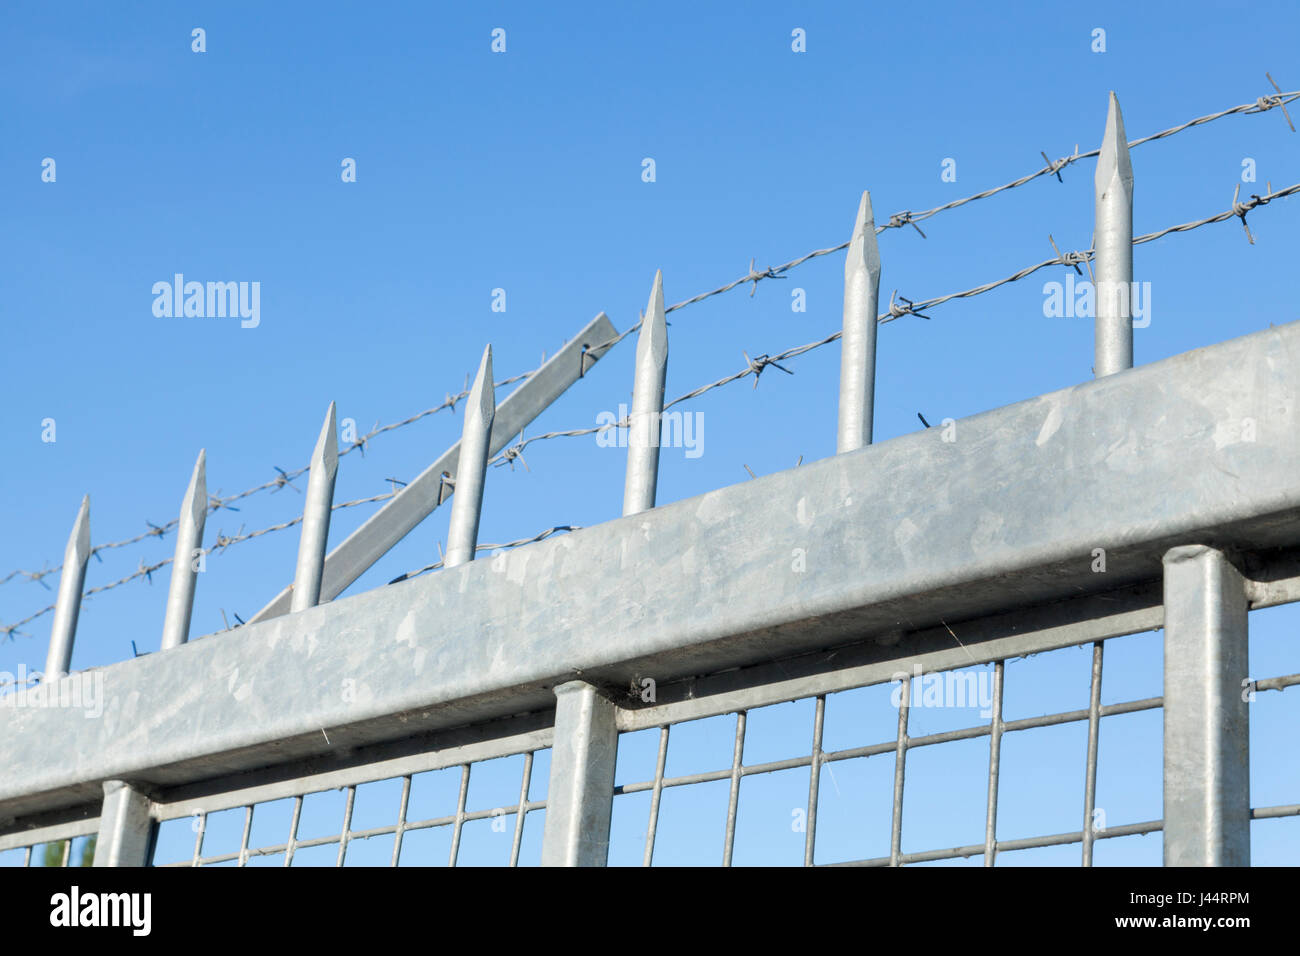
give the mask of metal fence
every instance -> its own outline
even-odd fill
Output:
[[[733,864],[747,795],[764,778],[798,780],[806,795],[792,813],[803,865],[906,865],[1076,844],[1086,866],[1100,840],[1160,832],[1166,864],[1248,864],[1251,821],[1300,815],[1300,803],[1250,806],[1249,700],[1300,683],[1300,673],[1253,681],[1249,671],[1248,611],[1300,600],[1300,322],[1133,368],[1133,246],[1237,217],[1296,192],[1300,184],[1265,192],[1204,219],[1133,237],[1131,148],[1228,115],[1270,112],[1300,95],[1276,92],[1129,143],[1112,94],[1102,146],[964,199],[876,225],[869,194],[862,195],[850,241],[741,278],[670,307],[657,274],[642,321],[620,334],[602,313],[537,370],[495,383],[489,346],[472,385],[431,408],[340,447],[331,404],[309,465],[229,497],[210,497],[201,453],[177,519],[129,540],[91,546],[88,498],[82,502],[61,568],[11,572],[3,581],[61,573],[56,603],[0,630],[9,634],[53,612],[46,671],[0,698],[0,859],[73,864],[93,852],[95,865],[507,864],[588,865],[654,861],[664,797],[725,790],[716,862]],[[1045,268],[1087,266],[1096,288],[1095,381],[872,446],[877,325],[994,289]],[[660,439],[666,409],[841,339],[837,456],[686,501],[655,507]],[[1036,180],[1097,155],[1095,248],[1062,254],[970,290],[916,301],[895,293],[880,311],[878,234]],[[742,369],[665,403],[669,312],[846,249],[843,327],[816,342],[750,358]],[[486,467],[520,461],[529,443],[614,429],[628,430],[623,518],[590,528],[563,526],[501,546],[477,541]],[[1087,728],[1079,829],[1009,837],[998,827],[1003,743],[1019,734],[1072,723]],[[206,553],[302,524],[294,581],[243,626],[189,641],[198,565]],[[988,739],[984,841],[939,848],[905,843],[906,766],[916,753]],[[96,670],[69,673],[81,597],[148,576],[172,565],[161,652]],[[1096,811],[1101,728],[1113,717],[1162,711],[1163,818],[1104,822]],[[384,433],[463,402],[463,436],[411,483],[357,502],[333,502],[338,460]],[[638,331],[632,411],[621,421],[524,437],[523,429],[633,331]],[[1004,721],[1008,660],[1071,647],[1091,649],[1089,706]],[[889,768],[888,814],[854,817],[882,851],[858,856],[817,837],[836,769],[865,764]],[[1102,704],[1107,641],[1163,629],[1163,695]],[[335,600],[402,537],[450,499],[450,532],[442,559],[365,594]],[[281,488],[308,475],[301,518],[203,546],[206,516],[252,494]],[[990,712],[968,726],[912,736],[911,712],[936,678],[948,694],[988,677]],[[893,688],[897,724],[888,735],[827,738],[827,715],[855,688]],[[90,555],[175,532],[175,557],[99,588],[84,589]],[[705,718],[728,719],[731,761],[691,772],[669,772],[674,737]],[[793,701],[812,713],[798,753],[773,758],[753,749],[750,716]],[[383,507],[327,555],[332,510],[382,501]],[[102,681],[104,713],[88,721],[71,706],[87,680]],[[644,813],[633,849],[617,819]],[[645,734],[655,737],[648,766],[629,756]],[[51,739],[78,757],[59,764],[44,756]],[[498,407],[496,387],[520,384]],[[477,834],[504,837],[478,852]]]

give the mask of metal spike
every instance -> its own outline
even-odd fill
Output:
[[[51,634],[43,680],[48,681],[67,675],[69,671],[87,564],[91,551],[89,520],[89,495],[83,498],[66,547],[54,613]]]
[[[837,453],[855,450],[871,443],[873,428],[878,303],[881,268],[872,207],[869,191],[863,191],[846,259],[845,267]]]
[[[335,403],[331,402],[311,459],[300,541],[290,611],[294,612],[313,607],[319,602],[321,584],[338,462],[336,408]]]
[[[656,272],[648,303],[638,336],[633,394],[629,425],[628,451],[623,512],[625,516],[652,509],[655,504],[659,455],[660,422],[663,410],[668,344],[661,270]]]
[[[188,639],[191,621],[197,573],[193,566],[194,551],[201,548],[207,510],[206,473],[206,450],[200,450],[180,511],[163,632],[160,649],[165,650],[185,643]]]
[[[484,351],[477,374],[466,403],[460,448],[444,566],[450,568],[472,561],[475,556],[491,434],[496,408],[491,344]]]
[[[1106,126],[1095,176],[1095,257],[1096,261],[1095,316],[1095,375],[1101,378],[1133,367],[1133,342],[1130,294],[1132,286],[1133,238],[1132,216],[1134,177],[1118,98],[1111,91]]]

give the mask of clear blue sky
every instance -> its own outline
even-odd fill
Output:
[[[744,274],[847,239],[861,190],[871,189],[879,222],[1000,184],[1101,140],[1109,89],[1119,94],[1130,139],[1270,93],[1265,69],[1287,90],[1300,88],[1294,3],[1015,5],[722,4],[226,4],[8,4],[0,15],[0,84],[6,105],[0,161],[0,282],[4,295],[0,574],[58,563],[82,494],[90,493],[93,541],[119,541],[175,517],[198,449],[207,448],[209,492],[228,495],[305,464],[330,401],[363,432],[433,405],[460,388],[491,341],[498,379],[532,368],[602,309],[621,331],[636,321],[658,268],[671,304]],[[1092,321],[1043,317],[1043,284],[1065,276],[1059,269],[880,329],[876,440],[1000,406],[1090,378]],[[1135,333],[1139,364],[1294,319],[1299,197],[1253,213],[1254,246],[1233,221],[1137,248],[1134,277],[1152,283],[1152,325]],[[934,220],[881,235],[882,290],[922,300],[1005,276],[1052,253],[1090,246],[1093,160]],[[664,450],[658,500],[669,502],[834,453],[839,350],[834,344],[763,375],[702,396],[703,455]],[[669,398],[743,367],[744,359],[824,337],[840,325],[843,258],[839,253],[671,315]],[[1247,157],[1258,169],[1245,194],[1300,181],[1300,139],[1277,112],[1228,118],[1134,150],[1137,233],[1227,210]],[[584,437],[534,444],[523,467],[490,472],[480,541],[505,542],[559,524],[592,525],[618,516],[626,453]],[[912,755],[904,850],[982,841],[986,741]],[[1039,732],[1004,775],[1004,837],[1076,829],[1081,825],[1084,726]],[[296,528],[213,555],[199,585],[192,633],[221,630],[223,612],[249,617],[292,578]],[[159,646],[167,571],[84,603],[73,668],[104,665]],[[1104,723],[1101,804],[1114,824],[1159,817],[1159,713]],[[337,501],[380,494],[389,476],[409,481],[460,434],[459,410],[384,435],[340,464]],[[1256,804],[1300,802],[1292,732],[1300,710],[1296,692],[1264,694],[1254,709]],[[261,320],[155,318],[151,286],[180,272],[192,279],[261,282]],[[888,851],[888,810],[876,800],[893,758],[859,770],[836,764],[842,835],[817,841],[855,855]],[[1088,653],[1074,649],[1008,667],[1024,716],[1086,704]],[[529,430],[589,426],[630,398],[632,347],[625,342]],[[806,795],[805,771],[756,794],[744,859],[798,862],[789,813]],[[663,861],[721,858],[715,794],[666,796]],[[1159,693],[1159,636],[1117,640],[1107,666],[1107,700]],[[1255,616],[1255,676],[1298,672],[1294,608]],[[354,594],[435,560],[448,517],[444,508],[351,589]],[[288,489],[209,516],[206,541],[290,519],[303,499]],[[89,588],[171,555],[171,537],[92,558]],[[718,718],[677,751],[692,770],[730,762],[729,718]],[[0,669],[43,666],[50,615],[0,646]],[[1298,858],[1300,820],[1255,824],[1256,861]],[[53,600],[42,585],[18,578],[0,586],[0,623],[18,620]],[[889,737],[888,703],[862,700],[863,728],[847,723],[838,747]],[[1159,836],[1103,842],[1098,862],[1159,862]],[[764,733],[811,739],[811,705],[795,704]],[[330,542],[342,541],[374,505],[336,512]],[[1034,862],[1076,861],[1076,847],[1034,854]],[[976,714],[917,715],[955,727]],[[791,289],[806,289],[807,312],[791,312]],[[343,158],[356,159],[357,183],[340,181]],[[206,29],[206,53],[191,52],[192,28]],[[495,27],[506,29],[507,52],[490,52]],[[807,52],[791,52],[792,29],[806,30]],[[56,160],[57,182],[41,182],[43,158]],[[44,418],[56,419],[57,442],[41,442]],[[492,289],[506,289],[507,311],[492,312]],[[1106,53],[1091,52],[1095,27],[1106,29]],[[643,158],[656,160],[656,182],[642,182]],[[940,181],[945,158],[956,160],[956,182]]]

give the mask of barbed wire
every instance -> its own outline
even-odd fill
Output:
[[[538,542],[558,533],[581,530],[582,526],[576,525],[562,525],[549,528],[533,536],[501,544],[478,544],[475,552],[508,550],[528,544]],[[444,559],[425,566],[417,570],[404,573],[387,583],[394,584],[408,580],[431,571],[444,567]]]
[[[911,225],[924,237],[918,224],[944,212],[1026,184],[1046,175],[1056,175],[1059,181],[1061,170],[1082,159],[1098,155],[1099,148],[1080,154],[1077,145],[1073,154],[1054,161],[1048,160],[1044,152],[1045,166],[1010,182],[916,213],[907,210],[891,215],[888,221],[876,228],[877,235],[888,229]],[[1285,105],[1300,97],[1300,91],[1283,92],[1266,72],[1275,94],[1262,96],[1252,103],[1243,104],[1197,118],[1130,142],[1130,149],[1230,115],[1261,113],[1280,106],[1293,132],[1295,128]],[[669,313],[752,282],[751,297],[762,279],[783,277],[785,273],[812,259],[846,249],[847,242],[813,251],[775,267],[756,271],[753,258],[747,274],[717,288],[669,306],[664,311]],[[398,422],[375,427],[340,452],[340,457],[358,449],[364,450],[369,440],[379,435],[411,424],[447,408],[454,410],[456,403],[468,396],[468,385],[454,396],[449,393],[443,402]],[[263,491],[278,491],[309,471],[307,466],[289,472],[276,468],[277,477],[230,496],[210,496],[209,513],[214,512]],[[160,526],[146,521],[150,530],[132,537],[94,546],[91,553],[125,547],[155,537],[160,538],[177,525],[179,519],[173,519]],[[0,579],[0,586],[16,577],[24,576],[45,586],[43,578],[62,569],[61,565],[36,571],[15,570]],[[607,350],[615,346],[640,327],[639,322],[595,348]],[[535,370],[505,379],[495,386],[500,388],[531,376]]]
[[[911,225],[925,238],[917,224],[941,213],[1024,185],[1046,175],[1059,174],[1061,170],[1080,160],[1100,155],[1100,147],[1080,154],[1076,145],[1074,153],[1054,161],[1047,160],[1044,152],[1045,166],[1010,182],[916,213],[906,210],[891,215],[886,222],[875,228],[878,235],[889,229]],[[1293,132],[1295,128],[1285,108],[1286,104],[1300,98],[1300,91],[1281,92],[1270,76],[1266,73],[1277,94],[1260,97],[1255,101],[1206,115],[1129,142],[1131,149],[1231,115],[1262,113],[1277,107],[1281,107]],[[780,265],[760,270],[755,270],[752,259],[748,274],[714,289],[665,308],[666,314],[753,281],[752,296],[759,281],[768,278],[780,278],[786,272],[812,259],[844,250],[849,246],[849,240],[837,245],[812,251]],[[612,342],[617,341],[629,334],[629,329]]]
[[[1055,175],[1079,160],[1099,155],[1100,148],[1080,153],[1076,144],[1074,153],[1051,162],[1043,152],[1045,166],[1013,181],[915,213],[907,210],[890,215],[889,220],[875,228],[877,234],[910,224],[924,239],[925,235],[918,224],[946,211],[1013,189],[1048,175]],[[1092,249],[1084,253],[1070,253],[1027,268],[1004,279],[968,290],[917,303],[895,294],[891,296],[890,309],[879,318],[882,323],[909,314],[924,318],[922,310],[954,299],[974,296],[1017,280],[1052,264],[1076,265],[1091,261]],[[1275,91],[1254,101],[1202,116],[1129,142],[1130,149],[1230,115],[1262,113],[1279,106],[1292,130],[1296,130],[1285,105],[1300,98],[1300,91],[1282,92],[1270,75],[1265,73]],[[785,273],[813,259],[847,249],[847,242],[812,251],[775,267],[756,269],[752,258],[747,274],[730,282],[667,307],[667,314],[752,282],[751,298],[761,279],[784,278]],[[1238,216],[1251,242],[1255,242],[1244,219],[1247,211],[1296,191],[1294,187],[1240,204],[1234,195],[1233,209],[1204,220],[1179,225],[1134,240],[1134,245]],[[340,458],[358,449],[363,453],[371,438],[409,425],[454,406],[468,396],[468,379],[465,388],[436,405],[394,423],[376,426],[340,451]],[[289,472],[275,466],[277,477],[230,496],[209,496],[209,514],[225,508],[238,511],[230,505],[263,491],[277,492],[310,470],[305,466]],[[838,333],[826,339],[774,357],[762,355],[750,361],[744,370],[672,401],[664,409],[752,373],[756,379],[767,366],[836,340]],[[493,465],[512,464],[517,459],[523,463],[522,450],[533,441],[590,434],[611,427],[627,427],[627,419],[595,427],[552,432],[522,440],[492,459]],[[126,547],[153,538],[162,538],[179,523],[177,518],[158,526],[146,520],[149,530],[129,538],[93,546],[91,553]],[[0,578],[0,586],[21,575],[49,589],[43,578],[61,570],[61,566],[43,566],[40,571],[15,570]],[[640,321],[592,349],[606,352],[640,328]],[[142,568],[118,582],[84,592],[88,595],[144,576],[168,562]],[[232,539],[230,544],[295,525],[300,518]],[[52,605],[10,627],[0,626],[0,633],[11,635],[14,629],[52,610]],[[494,383],[498,389],[530,377],[536,369]]]
[[[35,684],[40,682],[42,675],[38,672],[34,672],[20,680],[15,676],[4,680],[0,680],[0,690],[11,687],[16,688]]]
[[[1021,269],[1006,277],[965,290],[917,301],[893,293],[888,309],[876,318],[882,325],[908,314],[927,319],[923,311],[956,299],[968,298],[983,294],[1052,266],[1077,267],[1093,261],[1095,249],[1061,253],[1051,241],[1057,255]],[[747,365],[739,371],[687,392],[664,405],[664,410],[751,375],[755,377],[755,389],[763,371],[770,366],[793,375],[779,363],[832,343],[842,336],[838,330],[824,338],[771,355],[764,353],[752,358],[742,351]],[[1271,202],[1300,192],[1300,182],[1262,196],[1255,194],[1246,202],[1239,202],[1239,188],[1234,192],[1232,208],[1204,218],[1172,226],[1133,238],[1133,246],[1234,218],[1240,218],[1252,245],[1255,241],[1246,224],[1247,213]],[[629,416],[616,421],[587,427],[551,431],[537,435],[524,437],[492,458],[489,463],[498,467],[518,460],[527,467],[522,453],[531,443],[565,437],[577,437],[629,426]],[[223,551],[232,545],[295,526],[303,520],[300,515],[287,521],[251,532],[228,537],[219,532],[217,540],[206,553]],[[152,565],[142,564],[136,571],[118,580],[83,592],[85,598],[140,578],[151,580],[152,572],[170,564],[172,559],[168,558]],[[14,624],[0,626],[0,634],[10,637],[24,625],[53,610],[52,604]],[[394,490],[383,494],[336,504],[332,508],[339,509],[388,499],[398,493]],[[541,536],[501,545],[480,546],[480,551],[511,547],[537,540],[556,531],[552,529]],[[397,578],[393,583],[442,566],[439,562]]]
[[[449,393],[443,402],[414,414],[400,421],[382,425],[376,424],[370,431],[352,441],[338,453],[340,458],[359,449],[364,457],[364,450],[370,440],[379,435],[407,426],[446,409],[456,410],[454,406],[469,395],[467,387],[453,395]],[[278,477],[229,496],[209,495],[208,513],[212,514],[224,508],[235,511],[240,510],[229,506],[260,492],[269,490],[273,493],[287,486],[297,489],[293,482],[309,471],[308,465],[288,472],[273,465]],[[151,538],[162,538],[179,524],[177,517],[159,526],[148,521],[149,531],[117,541],[103,543],[93,546],[90,554],[98,556],[98,552],[126,547]],[[42,579],[61,570],[62,564],[55,566],[45,566],[40,571],[15,570],[0,579],[1,585],[18,576],[24,576],[41,584],[49,589]],[[495,388],[502,388],[533,376],[536,369],[495,382]]]
[[[892,294],[889,309],[879,314],[877,322],[883,324],[909,314],[928,320],[921,312],[956,299],[968,298],[983,294],[1052,266],[1074,267],[1094,261],[1095,249],[1063,253],[1021,269],[1006,277],[965,290],[918,301]],[[687,392],[664,405],[664,410],[751,375],[755,377],[755,389],[762,372],[770,366],[788,373],[779,363],[832,343],[842,337],[841,329],[824,338],[785,350],[774,355],[762,354],[752,358],[742,351],[747,363],[741,370]],[[1169,227],[1133,238],[1133,245],[1145,244],[1172,234],[1182,233],[1237,217],[1245,224],[1246,213],[1274,201],[1300,192],[1300,182],[1262,196],[1252,195],[1248,202],[1238,202],[1239,190],[1235,192],[1232,208],[1205,218]],[[630,426],[630,415],[617,420],[588,427],[553,431],[526,437],[498,454],[491,462],[500,465],[522,458],[522,453],[531,443],[565,437],[583,436]],[[1252,245],[1254,240],[1246,229]]]
[[[273,532],[287,529],[301,523],[303,517],[299,515],[292,519],[247,533],[239,532],[229,537],[219,531],[216,540],[211,546],[202,550],[204,556],[222,552],[232,546]],[[83,600],[90,599],[95,595],[139,579],[144,579],[152,583],[152,574],[173,563],[173,558],[169,557],[152,564],[146,564],[142,561],[135,571],[115,581],[84,590],[82,596]],[[20,628],[54,610],[55,605],[51,604],[11,625],[0,625],[0,632],[7,640],[16,634],[27,636]],[[396,490],[381,494],[333,504],[331,511],[343,509],[390,499],[395,496]]]

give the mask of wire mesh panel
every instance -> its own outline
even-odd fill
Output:
[[[94,859],[99,821],[97,816],[88,816],[72,821],[34,826],[23,830],[21,822],[8,833],[0,834],[0,867],[73,867],[92,866]]]
[[[432,751],[395,760],[367,762],[342,771],[239,788],[210,787],[207,794],[178,793],[155,803],[155,817],[159,822],[152,863],[161,866],[322,866],[535,865],[539,864],[550,761],[549,728],[473,745]]]
[[[915,865],[931,863],[1000,865],[1159,865],[1162,858],[1162,635],[1152,631],[988,664],[926,672],[903,659],[893,681],[860,686],[828,684],[826,693],[773,705],[755,688],[756,707],[674,722],[675,704],[651,708],[663,723],[620,734],[610,855],[611,865]],[[1300,814],[1298,781],[1285,780],[1259,797],[1289,788],[1290,802],[1255,803],[1253,827]],[[1300,674],[1255,681],[1256,692],[1300,684]],[[1278,666],[1296,667],[1300,655],[1292,641],[1288,665],[1276,654]],[[692,700],[691,715],[701,713],[700,701]],[[1290,849],[1294,863],[1300,839]]]
[[[96,841],[94,832],[85,835],[42,843],[14,846],[0,850],[0,867],[87,867],[93,865]]]
[[[1295,755],[1295,734],[1300,725],[1300,691],[1285,691],[1300,682],[1300,643],[1296,639],[1293,606],[1251,611],[1250,667],[1253,680],[1243,691],[1250,703],[1250,784],[1252,809],[1251,834],[1251,864],[1269,866],[1300,864],[1300,764]],[[1255,678],[1256,675],[1288,675]]]

